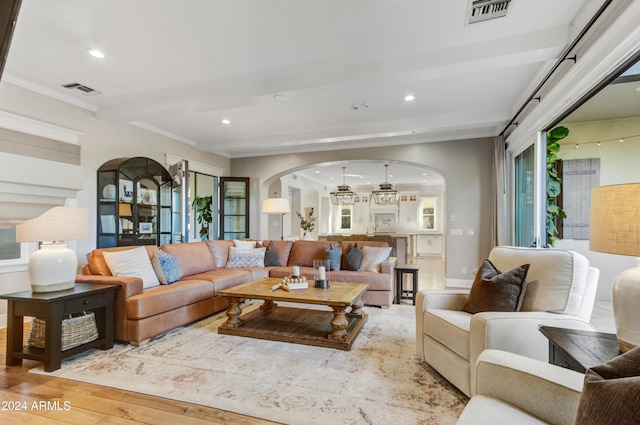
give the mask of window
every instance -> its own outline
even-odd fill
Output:
[[[421,203],[420,210],[421,226],[421,230],[436,230],[436,198],[424,198]]]
[[[534,146],[531,146],[515,158],[515,245],[521,247],[529,247],[536,246],[535,228],[534,177],[535,165]]]
[[[21,258],[21,244],[16,242],[15,235],[16,234],[15,227],[7,229],[0,229],[0,261],[5,260],[16,260]]]
[[[17,243],[15,240],[15,227],[11,228],[0,228],[0,273],[7,273],[27,270],[28,259],[30,255],[37,247],[37,243]]]
[[[340,207],[341,223],[340,229],[343,230],[351,230],[352,210],[350,205],[341,205]]]

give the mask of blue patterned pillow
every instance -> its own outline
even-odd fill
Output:
[[[330,244],[329,249],[325,250],[324,259],[330,261],[330,271],[339,271],[340,269],[341,257],[342,253],[342,249],[339,245],[337,248],[333,248],[333,244]]]
[[[229,247],[229,258],[226,268],[260,268],[265,267],[264,262],[266,247],[248,249],[233,247]]]
[[[179,266],[177,258],[170,255],[161,250],[158,250],[155,255],[152,261],[153,266],[160,283],[166,285],[171,284],[179,280],[182,276],[182,272]]]

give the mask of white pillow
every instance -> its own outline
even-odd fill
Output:
[[[143,281],[143,288],[149,288],[161,285],[155,273],[145,247],[139,247],[122,251],[104,252],[104,258],[113,276],[141,277]]]
[[[238,240],[234,240],[234,246],[237,248],[245,249],[249,249],[256,248],[256,244],[261,245],[262,245],[262,241],[254,241],[250,240],[244,241]]]
[[[365,271],[376,272],[376,273],[380,271],[380,264],[388,259],[392,251],[392,247],[373,247],[365,246],[362,248],[363,252],[363,257],[358,271]]]
[[[266,247],[245,249],[234,247],[229,247],[229,260],[226,267],[229,268],[260,268],[264,267],[264,260],[266,249]]]

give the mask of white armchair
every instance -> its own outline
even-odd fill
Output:
[[[599,270],[589,266],[588,260],[580,254],[569,250],[509,247],[496,247],[490,252],[489,260],[502,272],[530,263],[524,300],[520,312],[486,312],[471,314],[461,311],[470,290],[423,290],[418,293],[416,301],[416,351],[417,355],[468,396],[473,396],[472,390],[475,386],[475,365],[480,353],[486,349],[497,349],[548,362],[548,340],[538,331],[541,325],[588,330],[596,330],[589,322],[595,299]]]
[[[477,383],[474,395],[465,408],[456,425],[537,424],[571,425],[575,423],[585,376],[577,372],[503,351],[493,350],[486,350],[479,357],[476,369]]]

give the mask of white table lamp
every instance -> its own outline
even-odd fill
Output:
[[[16,242],[42,242],[40,249],[32,254],[29,260],[28,270],[33,292],[50,292],[68,289],[74,287],[77,271],[77,257],[75,252],[67,247],[65,241],[88,239],[88,212],[87,208],[63,207],[54,207],[41,215],[16,226]]]
[[[284,230],[283,226],[284,218],[284,214],[287,214],[291,212],[289,203],[288,199],[281,198],[277,197],[277,194],[274,194],[274,197],[263,200],[262,209],[262,213],[267,214],[282,214],[281,223],[281,240],[283,240],[283,234]]]
[[[592,190],[590,241],[590,250],[601,252],[640,257],[640,183],[632,183],[597,187]],[[616,328],[617,338],[621,351],[625,352],[640,345],[640,267],[634,267],[623,272],[615,279],[612,289],[612,305]]]

